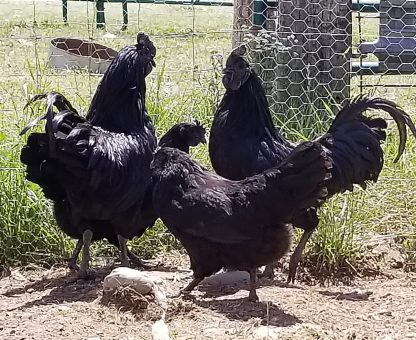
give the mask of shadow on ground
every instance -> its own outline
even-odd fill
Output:
[[[231,320],[247,321],[251,319],[260,319],[262,325],[267,325],[285,327],[291,326],[303,322],[299,318],[294,315],[287,313],[275,304],[270,302],[251,302],[246,298],[240,298],[230,299],[215,300],[199,300],[195,299],[194,303],[200,307],[209,309],[222,314]]]
[[[47,294],[29,302],[9,310],[10,311],[17,309],[24,310],[34,306],[52,304],[60,304],[62,303],[79,301],[90,302],[96,299],[101,288],[103,279],[111,272],[112,268],[110,267],[105,267],[99,268],[94,272],[94,280],[75,280],[74,273],[72,273],[68,276],[65,275],[57,277],[40,279],[20,287],[10,289],[1,295],[8,297],[12,297],[27,293],[35,294],[37,292],[45,292],[46,290],[50,290]]]

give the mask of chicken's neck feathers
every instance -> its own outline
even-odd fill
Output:
[[[246,83],[236,91],[228,90],[224,96],[219,108],[219,112],[223,109],[228,108],[228,112],[227,123],[234,128],[242,132],[247,131],[250,135],[253,133],[264,135],[264,131],[271,139],[275,140],[279,143],[285,144],[289,143],[275,128],[264,89],[258,76],[252,73]]]
[[[114,60],[107,70],[98,86],[93,98],[86,118],[91,124],[112,132],[127,133],[131,133],[138,132],[144,129],[146,112],[145,105],[146,86],[144,66],[140,64],[139,58],[136,52],[133,48],[128,47],[120,52],[119,56]]]

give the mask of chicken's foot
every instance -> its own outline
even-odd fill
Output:
[[[303,251],[307,242],[311,236],[314,230],[311,230],[307,231],[305,230],[303,234],[290,259],[289,266],[289,273],[287,281],[287,283],[294,283],[296,275],[297,267],[302,257]]]

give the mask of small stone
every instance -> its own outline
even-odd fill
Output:
[[[63,305],[62,306],[58,306],[57,309],[60,311],[66,311],[70,310],[70,307]]]
[[[405,321],[408,322],[416,322],[416,316],[411,316],[407,317]]]
[[[379,312],[380,315],[391,316],[392,316],[392,312],[388,310],[383,310]]]
[[[348,293],[344,293],[340,294],[337,298],[339,300],[349,300],[353,301],[362,300],[368,300],[368,298],[374,293],[370,290],[365,290],[357,289],[353,291]]]
[[[34,289],[33,288],[29,288],[25,291],[30,294],[34,292]]]

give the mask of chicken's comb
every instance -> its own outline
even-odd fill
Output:
[[[156,49],[153,43],[150,39],[148,35],[142,32],[139,32],[137,36],[137,48],[139,51],[145,49],[146,47],[148,51],[153,58],[156,54]]]
[[[149,38],[148,35],[142,32],[139,32],[137,36],[137,42],[139,49],[141,49],[145,47],[148,47],[149,43],[152,43]]]
[[[231,54],[238,55],[242,57],[246,55],[247,51],[246,43],[245,45],[244,43],[240,45],[231,50]]]

